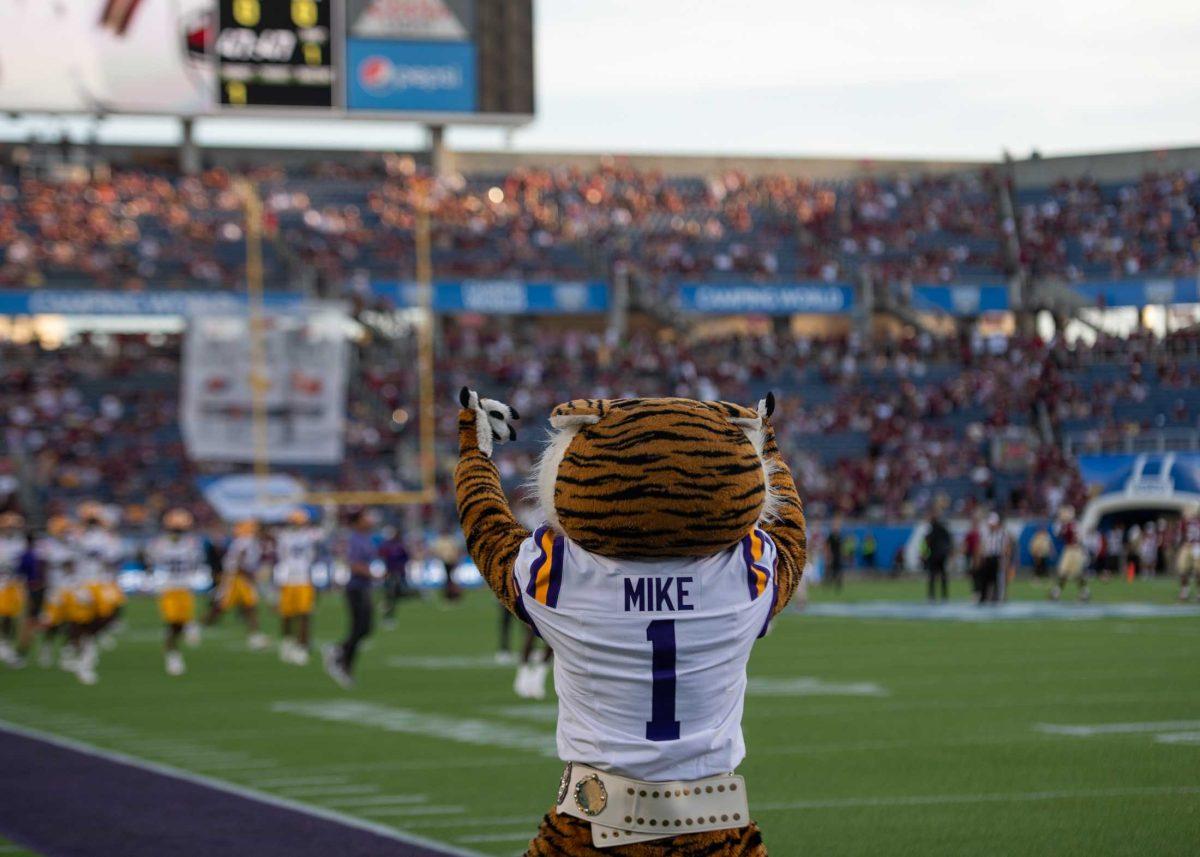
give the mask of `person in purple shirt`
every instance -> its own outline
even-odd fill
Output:
[[[343,557],[350,571],[350,577],[345,587],[345,595],[350,617],[350,630],[340,645],[327,645],[323,651],[323,661],[326,671],[334,681],[345,689],[354,685],[353,671],[358,645],[372,632],[373,616],[371,565],[379,556],[378,544],[372,530],[374,524],[366,510],[357,510],[349,517],[350,531],[343,545]]]
[[[410,557],[403,536],[397,529],[389,527],[384,532],[384,540],[379,547],[379,553],[384,565],[384,585],[383,594],[384,602],[383,619],[385,628],[394,625],[396,606],[399,600],[412,594],[407,579],[407,568]]]

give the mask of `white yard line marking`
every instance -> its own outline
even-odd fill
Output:
[[[405,770],[418,770],[454,768],[495,767],[511,767],[513,761],[511,757],[479,757],[465,756],[455,758],[389,762],[339,763],[320,766],[319,770],[334,772],[359,772]],[[326,730],[322,730],[322,734],[328,734]]]
[[[390,817],[405,816],[403,817],[446,815],[462,815],[467,812],[462,806],[447,806],[431,805],[429,806],[417,806],[369,809],[364,811],[364,814],[380,817]]]
[[[268,760],[241,762],[208,763],[198,759],[196,763],[197,766],[214,772],[235,774],[241,771],[249,773],[272,770],[280,766],[278,762]]]
[[[551,703],[549,704],[517,705],[496,707],[488,709],[489,713],[499,716],[524,722],[536,722],[552,724],[557,723],[558,713],[558,704]]]
[[[325,796],[368,795],[378,794],[378,788],[373,786],[352,784],[340,786],[333,785],[317,786],[304,786],[288,788],[280,788],[279,793],[289,797],[310,797],[319,798]]]
[[[337,722],[476,745],[501,747],[528,752],[534,751],[544,756],[556,756],[554,735],[519,727],[502,725],[493,721],[428,714],[413,710],[366,702],[324,700],[307,702],[278,702],[271,706],[273,711]]]
[[[886,601],[809,604],[804,615],[813,616],[877,620],[937,620],[976,623],[1035,620],[1074,621],[1114,618],[1121,619],[1135,619],[1200,616],[1200,607],[1185,605],[1168,605],[1148,603],[1111,603],[1065,604],[1042,601],[1016,601],[984,608],[968,602],[934,605]]]
[[[1008,699],[991,702],[982,702],[954,697],[936,697],[924,696],[920,699],[906,702],[888,701],[869,701],[872,713],[932,710],[941,712],[953,710],[1013,710],[1029,708],[1041,709],[1054,705],[1105,705],[1159,701],[1177,703],[1182,696],[1200,698],[1200,688],[1185,687],[1181,686],[1169,691],[1129,693],[1062,693],[1026,699]],[[776,700],[765,700],[754,704],[750,713],[754,718],[802,718],[821,719],[840,714],[857,714],[863,711],[864,700],[852,704],[827,704],[822,701],[815,701],[802,707]]]
[[[535,837],[528,830],[521,832],[499,833],[470,835],[456,838],[456,841],[465,844],[480,844],[494,842],[523,841],[530,841]]]
[[[991,736],[917,740],[885,740],[782,746],[761,746],[756,743],[753,750],[769,754],[805,755],[886,750],[919,747],[1010,745],[1020,742],[1043,742],[1052,740],[1050,735],[995,735]]]
[[[761,804],[751,803],[752,812],[788,811],[802,809],[827,809],[984,803],[1033,802],[1041,801],[1163,795],[1181,795],[1200,794],[1200,786],[1151,786],[1107,789],[1060,790],[1050,791],[980,794],[957,794],[850,798]]]
[[[391,840],[441,851],[457,857],[487,857],[479,852],[461,849],[414,834],[401,832],[391,827],[322,807],[302,803],[286,798],[177,768],[172,766],[93,746],[83,742],[45,732],[0,719],[0,729],[34,740],[40,741],[70,750],[209,788],[250,800],[278,807],[372,833]]]
[[[1136,722],[1092,724],[1055,724],[1039,723],[1034,726],[1036,730],[1049,734],[1088,737],[1099,735],[1122,734],[1134,734],[1188,730],[1200,728],[1200,720],[1187,720],[1185,721]]]
[[[425,795],[373,795],[375,796],[357,798],[349,797],[338,798],[322,801],[325,806],[344,806],[362,808],[376,806],[385,806],[403,804],[419,804],[426,803],[429,798]]]
[[[514,816],[483,818],[472,817],[454,820],[413,820],[407,824],[411,827],[434,828],[459,827],[501,827],[513,825],[524,825],[531,831],[536,831],[537,827],[540,822],[542,810],[535,810],[524,816]]]
[[[1155,736],[1155,742],[1166,744],[1200,745],[1200,732],[1179,732],[1175,733],[1169,733],[1159,734]]]
[[[269,779],[253,780],[248,784],[252,787],[261,788],[289,786],[318,785],[338,785],[347,783],[347,778],[343,776],[318,776],[308,777],[298,776],[296,777],[277,777]]]
[[[386,662],[388,666],[396,668],[438,671],[450,669],[460,670],[495,669],[514,671],[515,664],[505,664],[497,662],[493,655],[470,655],[468,656],[397,656],[389,658]]]
[[[770,677],[755,677],[748,680],[747,692],[750,696],[773,697],[840,696],[863,696],[880,697],[888,695],[888,691],[880,685],[873,682],[837,682],[827,681],[814,677],[776,678]]]

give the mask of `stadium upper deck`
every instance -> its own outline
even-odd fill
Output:
[[[1200,180],[1192,170],[1147,174],[1134,181],[1099,184],[1086,178],[1017,191],[1003,168],[817,181],[780,174],[669,175],[612,162],[592,168],[532,166],[446,177],[432,195],[434,272],[438,277],[572,280],[609,277],[615,263],[625,263],[642,283],[721,277],[763,282],[870,280],[877,284],[1000,282],[1019,272],[1068,279],[1195,275],[1200,257]],[[238,288],[244,279],[243,216],[227,168],[187,177],[128,166],[49,178],[8,168],[0,173],[0,284],[11,288],[61,285],[129,289]],[[334,293],[353,278],[412,277],[414,212],[428,185],[405,158],[383,158],[350,166],[320,161],[305,168],[255,167],[243,173],[261,184],[272,234],[266,257],[268,283],[277,288],[295,287],[317,275]]]

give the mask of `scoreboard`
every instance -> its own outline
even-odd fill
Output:
[[[232,107],[332,107],[334,102],[335,72],[332,55],[331,0],[291,0],[285,3],[266,0],[220,0],[213,49],[217,70],[220,104]]]
[[[440,123],[521,124],[534,115],[533,0],[72,0],[60,3],[0,1],[0,111],[160,114],[185,116],[256,115],[404,119]]]

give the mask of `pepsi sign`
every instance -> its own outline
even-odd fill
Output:
[[[476,48],[470,43],[401,42],[389,40],[351,38],[348,44],[349,75],[347,105],[350,110],[440,112],[473,112],[476,108]]]

